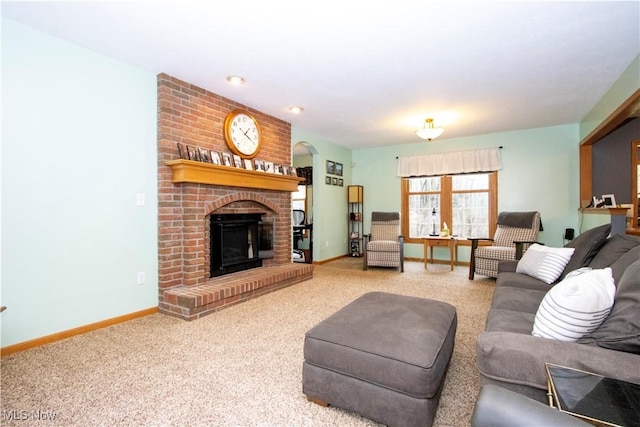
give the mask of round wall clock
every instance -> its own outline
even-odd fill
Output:
[[[224,137],[227,144],[233,153],[245,158],[251,158],[256,156],[260,149],[261,143],[261,138],[259,126],[255,118],[245,110],[237,109],[229,113],[226,117],[224,123]]]

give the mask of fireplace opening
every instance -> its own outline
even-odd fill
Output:
[[[261,223],[262,214],[215,214],[210,216],[210,277],[215,277],[262,266],[262,259],[271,257],[273,253],[273,226],[269,223]]]

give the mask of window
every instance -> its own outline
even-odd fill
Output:
[[[462,238],[473,237],[489,237],[493,235],[497,218],[497,172],[486,173],[455,175],[449,175],[434,177],[415,177],[402,179],[402,204],[403,208],[402,221],[403,233],[407,242],[431,235],[438,235],[446,222],[450,234],[456,235]]]

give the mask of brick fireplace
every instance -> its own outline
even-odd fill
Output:
[[[248,110],[260,122],[263,144],[257,158],[279,164],[291,165],[290,124],[165,74],[159,74],[158,79],[158,192],[159,310],[163,313],[189,320],[195,319],[241,301],[312,278],[313,265],[293,263],[291,259],[291,193],[280,189],[254,188],[252,176],[242,177],[243,171],[228,171],[238,174],[226,185],[192,182],[176,182],[172,170],[166,163],[179,159],[177,143],[228,153],[222,130],[225,115],[234,109],[241,108]],[[262,220],[273,224],[273,257],[263,260],[261,267],[211,278],[209,248],[211,214],[247,214],[262,214]],[[204,172],[214,174],[221,171],[212,170]]]

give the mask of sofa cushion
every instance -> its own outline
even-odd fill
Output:
[[[611,265],[613,275],[615,283],[618,284],[627,268],[636,261],[640,259],[640,244],[623,255]]]
[[[602,247],[589,264],[589,266],[595,269],[604,268],[610,266],[622,256],[632,249],[640,244],[640,237],[629,235],[616,234],[610,237]]]
[[[547,284],[547,290],[538,290],[503,286],[495,289],[491,305],[491,309],[496,309],[511,310],[534,314],[537,312],[541,302],[550,288]],[[527,332],[531,333],[531,329]]]
[[[556,285],[548,292],[542,301],[536,314],[532,334],[536,336],[564,341],[573,342],[599,327],[608,315],[614,302],[614,295],[616,291],[612,275],[611,268],[586,271],[581,274],[572,275]]]
[[[544,246],[537,244],[532,244],[517,264],[516,273],[522,273],[538,279],[548,284],[553,283],[561,274],[575,251],[575,248],[555,248]]]
[[[549,285],[533,277],[527,275],[514,272],[503,272],[498,275],[496,282],[496,289],[502,287],[508,287],[546,291],[550,289]]]
[[[605,243],[610,233],[611,227],[610,223],[590,229],[584,232],[567,244],[565,248],[575,248],[575,251],[560,277],[562,279],[570,272],[582,267],[587,266]]]
[[[595,345],[609,349],[640,354],[640,259],[630,265],[626,270],[617,286],[614,305],[609,316],[599,328],[582,338],[577,342]]]
[[[511,310],[497,309],[492,308],[488,314],[485,328],[486,332],[510,332],[530,335],[532,329],[535,317],[535,313],[529,313]]]

